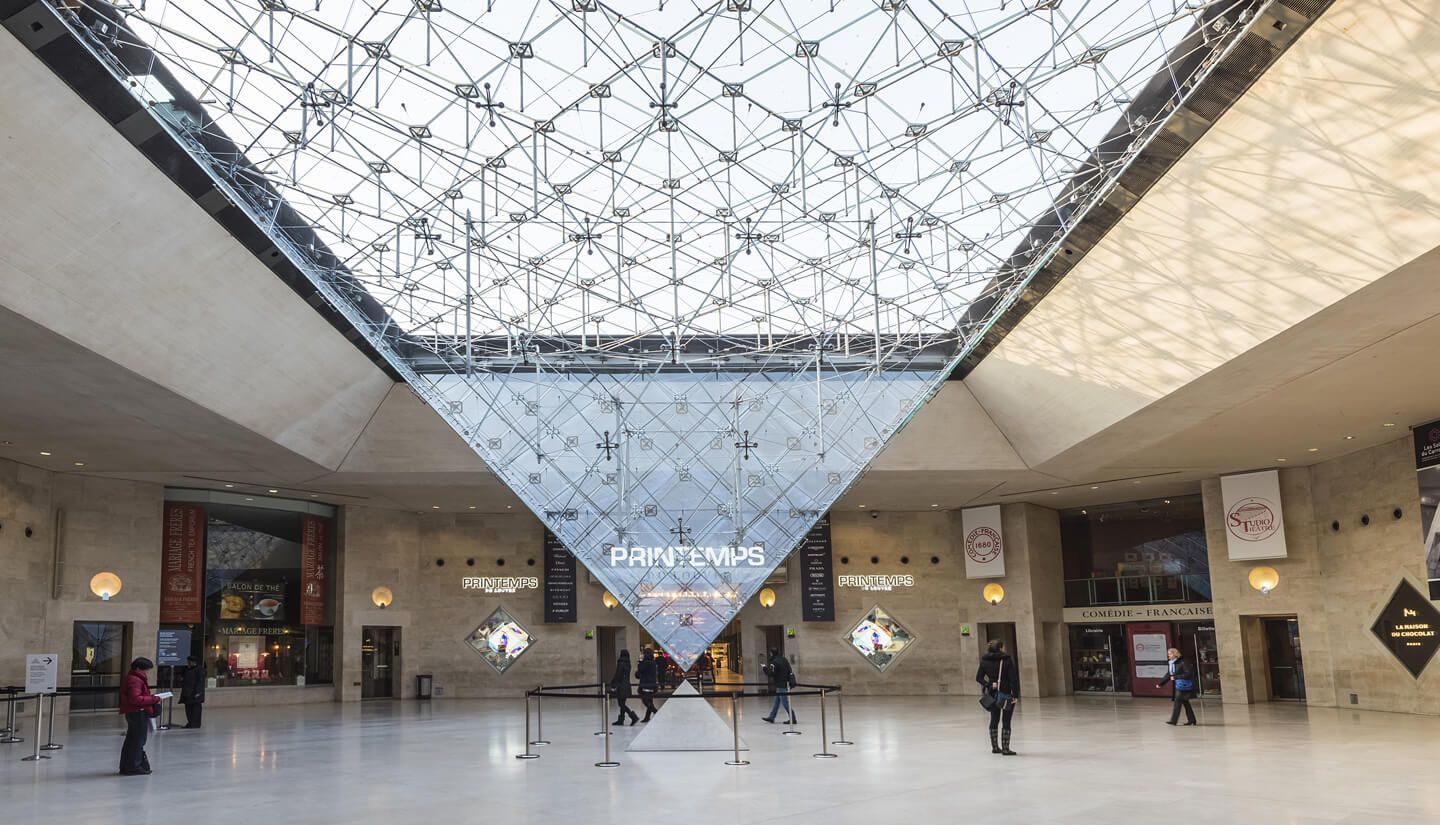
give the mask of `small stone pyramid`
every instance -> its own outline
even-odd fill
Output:
[[[675,691],[671,699],[666,701],[661,709],[626,748],[626,752],[661,751],[731,751],[734,746],[733,731],[721,714],[708,701],[692,698],[699,695],[691,683],[685,680]],[[749,750],[742,738],[739,749]]]

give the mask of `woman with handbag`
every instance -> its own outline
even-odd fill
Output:
[[[119,774],[129,776],[151,774],[151,769],[144,750],[150,727],[150,718],[158,713],[161,699],[151,693],[148,683],[148,673],[154,666],[148,658],[140,657],[132,662],[131,669],[122,681],[119,700],[119,709],[126,719],[127,728],[120,759]]]
[[[618,707],[618,715],[614,725],[622,727],[628,714],[631,726],[635,725],[639,718],[637,714],[628,707],[627,701],[631,695],[631,660],[628,650],[620,650],[614,674],[609,684],[610,693],[616,700]]]
[[[1170,647],[1166,654],[1169,661],[1169,671],[1165,679],[1156,684],[1159,688],[1168,682],[1172,684],[1172,715],[1166,724],[1173,726],[1177,725],[1182,707],[1187,719],[1185,726],[1194,726],[1198,724],[1190,702],[1196,695],[1196,679],[1194,666],[1182,657],[1181,651]]]
[[[1019,699],[1019,679],[1014,660],[1006,653],[1002,640],[991,640],[982,658],[975,678],[982,688],[981,704],[990,714],[989,731],[993,754],[1018,755],[1010,747],[1013,714]]]

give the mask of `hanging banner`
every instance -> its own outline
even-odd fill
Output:
[[[544,587],[544,623],[577,623],[577,566],[575,558],[555,535],[547,529],[544,533],[543,561]]]
[[[1003,531],[1000,505],[962,510],[963,549],[965,554],[966,577],[970,579],[1003,577],[1005,573]]]
[[[159,622],[174,624],[194,624],[202,621],[203,579],[203,562],[205,519],[203,506],[197,504],[165,503],[163,516],[162,565]]]
[[[1436,519],[1437,508],[1440,508],[1440,420],[1414,427],[1412,432],[1416,462],[1422,544],[1428,588],[1428,595],[1431,600],[1440,600],[1440,520]]]
[[[327,522],[323,519],[307,515],[302,517],[301,556],[301,590],[300,621],[301,625],[321,625],[326,623],[326,581],[328,574],[325,563]]]
[[[1278,471],[1271,470],[1238,475],[1224,476],[1220,478],[1229,559],[1233,561],[1284,558],[1288,555],[1278,477]]]
[[[829,517],[826,513],[806,535],[799,547],[802,599],[802,622],[833,622],[835,616],[831,530]]]

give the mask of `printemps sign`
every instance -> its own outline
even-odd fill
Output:
[[[898,588],[908,588],[914,586],[914,575],[900,574],[898,575],[841,575],[837,577],[837,586],[844,588],[858,588],[865,591],[878,592],[888,592]]]
[[[514,593],[524,589],[535,589],[539,587],[539,578],[532,576],[509,576],[501,577],[482,576],[478,577],[462,577],[462,590],[478,590],[488,593]]]

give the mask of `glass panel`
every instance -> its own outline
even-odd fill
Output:
[[[876,606],[848,633],[846,639],[855,650],[880,672],[886,670],[916,639],[907,629],[880,607]]]
[[[498,672],[502,674],[522,656],[532,645],[532,635],[502,607],[497,609],[477,628],[464,641]]]

